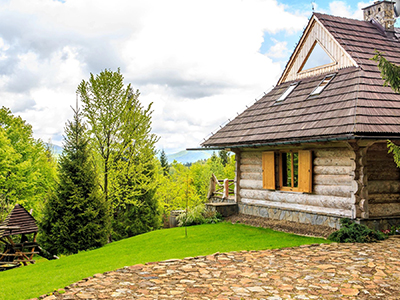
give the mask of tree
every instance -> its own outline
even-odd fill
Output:
[[[161,166],[163,170],[163,175],[166,176],[169,174],[169,166],[167,157],[164,150],[162,150],[160,156],[160,160]]]
[[[97,152],[101,158],[103,182],[102,186],[105,199],[112,210],[113,218],[120,222],[125,210],[139,203],[144,195],[151,198],[153,188],[150,184],[153,174],[155,152],[154,146],[158,139],[151,131],[151,103],[145,109],[139,101],[139,91],[134,92],[129,84],[124,88],[123,77],[119,69],[115,72],[106,69],[96,76],[91,74],[88,82],[82,81],[77,90],[83,102],[83,113],[87,119]],[[132,215],[126,215],[126,223],[139,221],[132,219]],[[119,232],[116,236],[127,236],[118,228],[113,228]],[[158,211],[152,208],[152,213],[157,217]],[[150,199],[146,198],[146,204],[151,203]],[[152,229],[152,225],[142,227]]]
[[[65,131],[64,149],[59,161],[58,169],[59,173],[59,182],[55,192],[46,204],[45,211],[45,216],[41,224],[44,234],[42,241],[50,252],[61,254],[62,253],[68,254],[102,246],[107,242],[107,238],[110,230],[110,224],[109,215],[105,201],[99,189],[98,178],[93,160],[91,158],[89,139],[87,135],[85,126],[82,122],[80,113],[77,108],[74,112],[74,120],[68,122]]]
[[[390,86],[396,93],[400,93],[400,66],[390,62],[383,56],[384,55],[377,50],[375,56],[371,59],[378,62],[378,68],[380,69],[382,78],[384,81],[384,86]],[[393,153],[394,157],[394,160],[400,169],[400,147],[388,140],[389,153]]]
[[[33,139],[31,126],[19,117],[15,117],[8,108],[2,107],[0,110],[0,195],[0,201],[8,205],[8,208],[12,208],[17,202],[28,209],[33,209],[33,213],[36,218],[40,218],[44,203],[48,196],[55,185],[56,171],[55,162],[44,143],[40,140]],[[5,213],[9,213],[7,208]],[[5,209],[3,205],[1,209]]]
[[[224,150],[220,150],[219,152],[219,156],[224,167],[228,164],[229,160],[230,154],[228,151]]]
[[[388,61],[383,55],[383,54],[378,51],[377,50],[375,56],[371,59],[378,62],[378,68],[380,69],[382,78],[384,81],[384,86],[390,86],[395,92],[400,93],[400,66],[397,65]]]

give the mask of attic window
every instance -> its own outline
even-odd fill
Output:
[[[310,95],[311,96],[319,95],[326,87],[335,76],[335,74],[331,74],[333,75],[327,75],[313,91]]]
[[[298,84],[300,82],[295,82],[297,83],[292,83],[285,91],[276,101],[277,102],[279,102],[285,100],[289,95],[295,88]]]

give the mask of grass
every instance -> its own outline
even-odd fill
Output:
[[[187,227],[188,237],[185,237],[185,228],[177,228],[155,231],[109,244],[101,248],[64,257],[58,260],[44,261],[37,264],[6,271],[0,273],[0,299],[15,300],[34,298],[48,293],[95,274],[113,270],[126,266],[175,258],[182,258],[192,256],[208,255],[217,252],[225,252],[245,250],[257,250],[299,246],[304,244],[321,243],[328,243],[326,239],[321,239],[294,235],[262,228],[253,227],[240,224],[220,223],[214,224]]]

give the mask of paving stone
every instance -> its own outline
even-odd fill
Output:
[[[65,288],[65,292],[42,297],[46,299],[68,300],[85,299],[202,299],[236,300],[259,299],[277,300],[282,299],[400,299],[400,239],[389,239],[379,243],[367,244],[322,244],[304,245],[300,247],[259,251],[244,251],[228,253],[216,253],[212,255],[186,258],[182,260],[173,259],[161,262],[155,262],[127,267],[86,278]]]

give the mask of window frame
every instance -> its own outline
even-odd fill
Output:
[[[317,87],[309,94],[309,97],[312,97],[320,95],[330,83],[336,76],[336,73],[332,74],[330,74],[325,76],[323,80],[321,80]],[[323,83],[326,82],[325,84]]]
[[[313,157],[312,150],[302,150],[292,149],[294,150],[270,151],[266,151],[262,153],[262,169],[263,189],[307,193],[312,193],[313,189],[312,179]],[[292,181],[291,187],[283,187],[282,156],[283,154],[288,152],[293,153],[298,153],[298,172],[297,187],[293,187],[295,181]],[[291,171],[293,179],[294,170],[292,166]],[[294,164],[293,158],[292,160],[292,165]]]
[[[275,103],[279,103],[285,100],[293,91],[299,84],[301,82],[297,81],[299,82],[295,82],[289,85],[281,95],[275,102]]]
[[[295,167],[294,160],[294,156],[296,153],[298,158],[298,151],[288,150],[286,151],[280,151],[279,154],[279,189],[285,191],[297,191],[299,190],[298,183],[299,169],[299,165],[297,161],[297,187],[293,185],[295,185],[295,179],[294,181],[295,175],[295,170],[294,165]],[[285,186],[283,185],[284,181],[284,174],[287,172],[284,172],[283,161],[283,156],[289,153],[290,153],[291,157],[291,166],[290,170],[291,186]],[[289,174],[286,174],[286,177],[288,177]],[[286,179],[287,182],[287,178]]]

